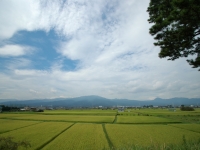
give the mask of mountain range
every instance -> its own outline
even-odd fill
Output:
[[[6,99],[0,99],[0,105],[15,106],[25,106],[36,107],[40,106],[55,107],[96,107],[100,106],[104,107],[123,106],[142,106],[146,105],[161,106],[171,105],[173,106],[188,105],[192,105],[199,106],[200,104],[200,98],[173,98],[167,99],[157,98],[153,100],[142,100],[144,101],[138,100],[118,99],[108,99],[103,97],[97,96],[91,95],[93,96],[86,96],[71,98],[65,98],[45,99],[40,99],[26,100]]]

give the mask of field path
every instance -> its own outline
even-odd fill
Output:
[[[113,149],[114,147],[114,146],[107,133],[105,126],[105,124],[102,124],[102,126],[104,133],[109,145],[110,149]]]
[[[40,150],[44,147],[55,139],[64,132],[73,126],[75,123],[71,125],[56,135],[51,139],[36,149],[36,150]]]

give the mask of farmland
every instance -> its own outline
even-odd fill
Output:
[[[44,148],[44,149],[49,150],[53,150],[57,149],[58,150],[62,150],[66,148],[70,150],[79,149],[86,149],[97,150],[105,148],[108,149],[109,147],[109,146],[103,131],[102,125],[98,124],[75,124],[74,126],[65,132],[57,138],[52,142],[45,147]],[[70,135],[72,136],[69,136]]]
[[[93,109],[77,109],[73,110],[74,109],[70,110],[66,110],[68,111],[62,110],[57,110],[52,112],[52,110],[47,110],[43,113],[45,114],[60,115],[58,114],[63,115],[93,115],[108,116],[114,116],[118,113],[114,110],[109,110]]]
[[[115,117],[113,116],[102,116],[96,115],[98,116],[92,115],[50,115],[34,114],[30,114],[16,115],[18,116],[13,115],[13,114],[9,116],[8,114],[4,115],[1,117],[4,118],[16,120],[27,120],[44,121],[51,121],[68,122],[89,122],[100,123],[104,123],[113,122]]]
[[[40,123],[37,121],[20,121],[14,120],[2,119],[0,120],[1,124],[0,129],[0,133],[2,133],[17,129],[21,128],[35,124]]]
[[[172,112],[166,109],[135,109],[125,110],[125,112],[117,112],[117,110],[86,109],[84,110],[47,110],[43,112],[9,112],[0,114],[0,137],[13,137],[15,141],[21,141],[25,140],[30,142],[31,146],[29,149],[103,149],[110,149],[129,148],[134,145],[147,146],[153,143],[160,144],[181,144],[184,136],[188,142],[189,140],[198,141],[200,138],[200,110],[198,109],[192,112],[184,112],[177,110],[176,112]]]
[[[175,127],[184,129],[196,132],[200,133],[200,124],[170,124],[170,125]]]
[[[195,139],[195,137],[197,141],[200,135],[199,133],[194,133],[190,131],[166,125],[120,125],[106,124],[106,129],[108,133],[108,135],[113,143],[114,148],[115,147],[124,147],[127,145],[132,145],[130,144],[139,145],[145,145],[147,146],[151,144],[151,142],[160,143],[170,144],[171,143],[176,144],[181,143],[181,141],[184,134],[188,140],[191,139]]]
[[[133,124],[143,124],[150,123],[154,124],[159,123],[167,123],[176,122],[175,120],[158,117],[150,116],[118,116],[117,119],[117,123],[123,123],[128,124],[126,123]]]
[[[42,123],[41,123],[26,127],[19,129],[4,133],[1,134],[1,136],[6,137],[12,137],[18,140],[25,140],[30,141],[31,147],[31,149],[36,149],[38,148],[50,140],[55,136],[64,130],[71,125],[73,124],[69,123],[55,122],[48,123],[50,122],[44,122]]]

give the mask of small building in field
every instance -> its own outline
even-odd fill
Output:
[[[119,106],[118,108],[118,112],[124,112],[125,109],[124,106]]]

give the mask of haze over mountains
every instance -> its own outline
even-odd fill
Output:
[[[83,97],[69,98],[65,98],[45,99],[26,100],[6,99],[0,99],[0,104],[5,105],[24,106],[30,106],[34,107],[39,106],[47,106],[56,107],[60,106],[67,107],[94,107],[101,106],[105,107],[120,106],[142,106],[147,105],[160,106],[173,105],[171,106],[190,105],[200,105],[200,98],[177,98],[165,99],[157,98],[153,100],[147,100],[141,101],[137,100],[119,99],[108,99],[103,97],[97,96],[81,96]]]

